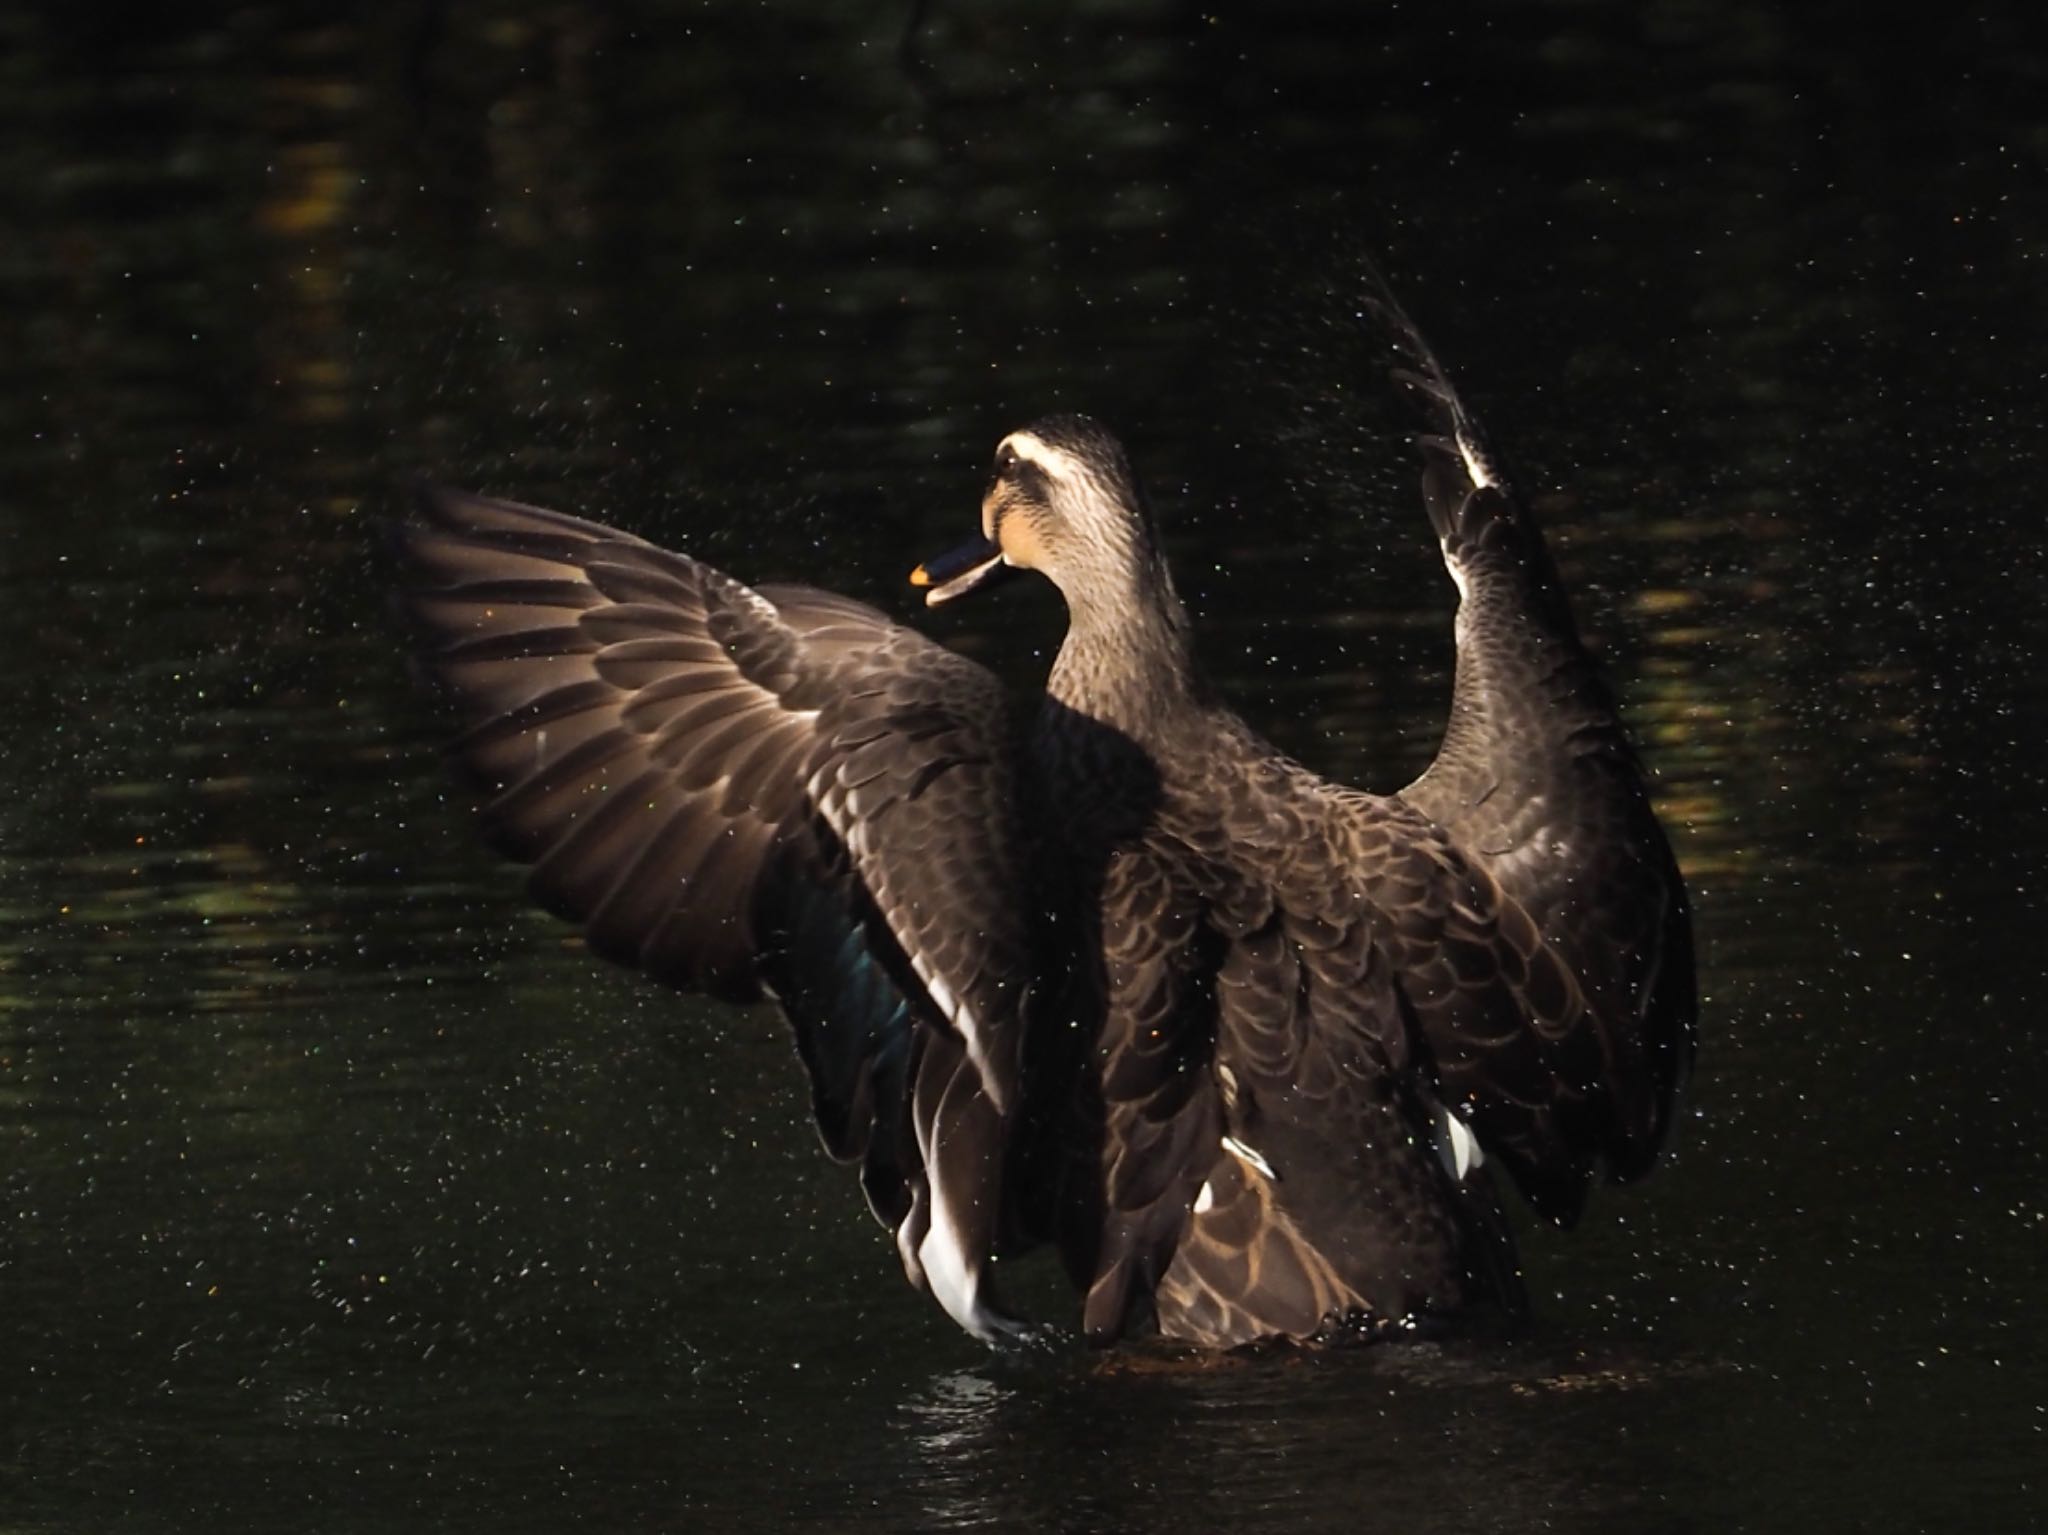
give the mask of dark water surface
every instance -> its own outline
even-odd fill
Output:
[[[906,59],[907,4],[433,7],[326,26],[283,6],[115,23],[90,6],[0,12],[0,733],[0,1530],[231,1528],[1261,1531],[2027,1530],[2045,1520],[2044,1203],[2043,395],[2048,386],[2048,64],[2025,8],[1947,7],[1893,38],[1838,5],[1531,3],[1480,9],[1273,5],[1252,19],[1148,0],[1077,8],[929,0]],[[819,1157],[779,1022],[656,991],[593,962],[478,845],[384,613],[371,529],[409,469],[610,518],[753,579],[811,579],[924,621],[902,572],[971,528],[990,446],[1047,408],[1092,408],[1124,432],[1165,516],[1212,666],[1256,725],[1324,771],[1387,789],[1427,760],[1446,705],[1449,601],[1350,282],[1358,248],[1377,250],[1543,503],[1583,618],[1606,645],[1697,899],[1704,1000],[1702,1062],[1678,1159],[1643,1187],[1607,1192],[1580,1233],[1526,1239],[1542,1324],[1529,1341],[1160,1372],[1123,1359],[992,1360],[907,1289],[846,1174]],[[1060,615],[1043,587],[933,617],[929,627],[1022,681],[1042,675]]]

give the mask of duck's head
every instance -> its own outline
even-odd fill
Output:
[[[935,606],[976,589],[1012,569],[1038,570],[1052,580],[1072,602],[1099,592],[1106,597],[1127,587],[1133,577],[1156,561],[1150,519],[1120,443],[1105,429],[1086,416],[1064,414],[1046,417],[1005,437],[997,447],[992,474],[982,502],[982,538],[913,570],[910,582],[926,589],[926,604]]]

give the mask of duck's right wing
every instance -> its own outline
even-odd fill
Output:
[[[1031,950],[1006,703],[987,671],[851,600],[803,588],[750,589],[703,564],[607,527],[542,509],[439,489],[421,491],[418,516],[392,534],[404,571],[402,605],[425,636],[420,661],[469,725],[454,755],[490,794],[482,819],[498,847],[531,867],[531,889],[547,908],[581,923],[590,948],[667,982],[742,1001],[770,994],[792,1022],[827,1149],[860,1162],[871,1208],[894,1231],[906,1268],[962,1326],[988,1339],[1009,1330],[991,1295],[985,1267],[1002,1217],[1003,1151],[1017,1086]]]
[[[1410,365],[1399,377],[1427,413],[1432,431],[1417,439],[1425,461],[1423,487],[1427,510],[1458,592],[1456,672],[1450,719],[1435,761],[1400,796],[1444,828],[1531,918],[1546,944],[1563,959],[1586,997],[1584,1028],[1594,1030],[1605,1068],[1588,1084],[1590,1146],[1619,1178],[1645,1172],[1664,1140],[1694,1049],[1696,1002],[1689,910],[1682,880],[1604,679],[1581,640],[1544,538],[1428,344],[1375,272],[1366,300]]]

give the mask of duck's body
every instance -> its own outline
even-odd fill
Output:
[[[1520,1284],[1469,1134],[1437,1098],[1427,1052],[1411,1035],[1417,996],[1453,982],[1439,972],[1466,921],[1451,910],[1469,881],[1456,852],[1427,820],[1398,802],[1338,788],[1278,754],[1225,713],[1202,711],[1140,743],[1147,760],[1160,765],[1155,804],[1139,829],[1099,816],[1086,797],[1095,751],[1052,752],[1052,795],[1083,807],[1054,824],[1057,844],[1085,851],[1065,884],[1096,899],[1082,919],[1083,1017],[1099,1020],[1094,1081],[1103,1128],[1096,1247],[1083,1316],[1090,1336],[1107,1340],[1151,1318],[1167,1338],[1213,1346],[1419,1324],[1459,1316],[1488,1303],[1519,1312]],[[1464,1005],[1509,1014],[1513,999],[1473,996]]]
[[[852,1159],[911,1276],[977,1336],[1012,1331],[988,1284],[992,1257],[1053,1239],[1083,1294],[1084,1328],[1099,1342],[1146,1330],[1202,1346],[1385,1333],[1523,1305],[1489,1163],[1555,1220],[1574,1218],[1596,1167],[1633,1177],[1655,1156],[1692,1043],[1692,977],[1684,892],[1605,692],[1578,641],[1537,532],[1489,467],[1474,431],[1412,325],[1378,299],[1446,433],[1425,441],[1429,510],[1462,595],[1454,718],[1436,765],[1400,796],[1334,786],[1273,750],[1214,698],[1193,662],[1188,625],[1120,448],[1092,422],[1055,417],[1005,439],[984,508],[984,542],[925,581],[943,601],[1010,564],[1042,569],[1066,594],[1072,620],[1034,731],[1019,741],[991,675],[856,602],[803,588],[748,589],[695,561],[563,515],[438,491],[399,541],[416,574],[409,605],[439,641],[427,661],[476,723],[458,753],[495,790],[488,821],[551,907],[584,921],[593,947],[674,983],[778,1000],[795,1028],[828,1149]]]

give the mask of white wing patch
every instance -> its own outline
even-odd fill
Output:
[[[1437,1152],[1446,1170],[1455,1180],[1463,1181],[1468,1173],[1484,1165],[1484,1153],[1475,1135],[1460,1115],[1440,1104],[1435,1109],[1437,1125]]]
[[[972,1248],[956,1222],[944,1180],[946,1171],[936,1140],[936,1121],[931,1132],[917,1131],[920,1152],[924,1160],[929,1223],[915,1254],[916,1272],[920,1272],[929,1291],[955,1323],[984,1343],[994,1344],[1014,1335],[1018,1329],[1009,1319],[981,1304],[980,1295],[984,1255]],[[908,1219],[898,1233],[899,1249],[904,1249],[906,1271],[912,1267],[903,1236],[911,1223]]]
[[[922,955],[913,953],[910,957],[913,969],[933,1002],[949,1021],[960,1027],[964,1022],[971,1024],[963,1008],[944,981],[933,971]],[[962,1032],[972,1041],[972,1028],[963,1028]]]
[[[1459,561],[1451,555],[1447,547],[1443,550],[1446,567],[1456,587],[1460,600],[1461,616],[1464,604],[1469,595],[1469,583]]]
[[[982,1319],[978,1299],[978,1275],[969,1264],[967,1251],[949,1213],[943,1194],[933,1191],[930,1226],[918,1249],[919,1262],[930,1291],[956,1323],[979,1338],[994,1337],[993,1331]]]
[[[907,1277],[914,1286],[924,1286],[926,1282],[923,1267],[913,1235],[915,1215],[915,1210],[897,1225],[894,1235],[899,1255]],[[926,1189],[925,1197],[930,1197]]]
[[[1231,1135],[1221,1137],[1221,1146],[1245,1165],[1270,1181],[1279,1182],[1277,1175],[1269,1163],[1258,1151]]]
[[[1492,488],[1497,482],[1491,467],[1485,460],[1476,442],[1467,436],[1463,430],[1459,430],[1454,437],[1467,473],[1475,488]]]

